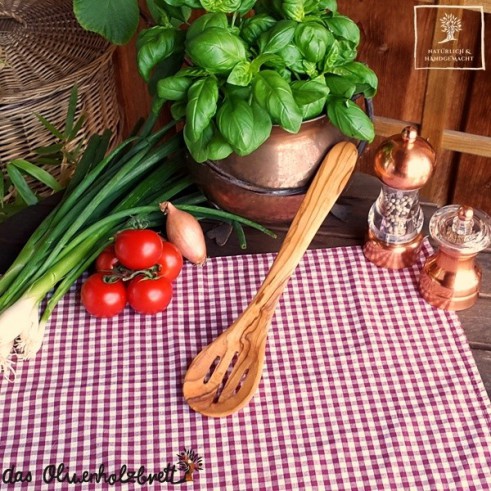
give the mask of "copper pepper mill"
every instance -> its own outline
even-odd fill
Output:
[[[429,224],[430,234],[439,247],[438,251],[426,261],[420,276],[420,292],[427,302],[438,308],[449,310],[461,310],[471,307],[477,300],[481,282],[482,271],[475,261],[476,255],[491,244],[491,218],[483,212],[466,206],[450,205],[440,208],[432,217]]]
[[[366,258],[377,266],[392,269],[400,269],[414,264],[418,258],[423,238],[421,232],[424,220],[424,215],[419,203],[419,190],[432,175],[435,164],[435,151],[426,140],[418,136],[416,127],[406,126],[401,133],[385,140],[376,151],[373,170],[382,183],[382,188],[379,196],[369,211],[367,240],[364,245],[363,250]]]

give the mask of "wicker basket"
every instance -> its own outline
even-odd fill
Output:
[[[74,18],[71,0],[0,0],[0,171],[5,172],[6,163],[17,158],[32,159],[35,148],[53,143],[54,138],[39,121],[35,114],[41,114],[58,128],[62,128],[66,117],[71,90],[75,84],[78,90],[77,118],[83,111],[86,121],[75,143],[95,133],[101,133],[108,128],[113,132],[112,145],[120,139],[120,116],[112,61],[113,47],[101,37],[82,29]],[[42,186],[34,184],[35,191],[42,196],[50,192]],[[57,173],[51,165],[48,169],[57,178]]]

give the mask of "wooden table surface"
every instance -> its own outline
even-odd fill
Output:
[[[356,173],[338,203],[337,217],[331,214],[326,220],[311,244],[311,248],[332,247],[363,244],[366,227],[368,211],[380,191],[380,182],[376,179],[363,173]],[[488,394],[491,398],[491,248],[478,254],[477,260],[483,271],[483,279],[479,299],[473,307],[458,313]],[[24,211],[0,225],[0,273],[5,271],[8,266],[41,219],[50,211],[56,200],[49,198],[39,204]],[[225,245],[218,245],[215,240],[208,239],[208,252],[210,256],[245,254],[277,251],[289,226],[270,226],[279,236],[275,239],[250,229],[245,230],[248,246],[246,250],[241,250],[234,235],[230,236]],[[437,208],[434,204],[421,203],[426,216],[425,231],[430,217]],[[208,224],[208,233],[217,233],[216,224]]]

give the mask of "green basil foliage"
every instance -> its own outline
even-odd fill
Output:
[[[369,99],[375,96],[378,83],[377,76],[367,65],[357,60],[360,32],[355,22],[338,12],[336,0],[147,0],[147,5],[156,25],[141,32],[137,42],[137,61],[140,72],[162,104],[168,101],[173,118],[185,120],[184,139],[191,154],[197,162],[224,158],[232,153],[246,155],[254,151],[269,137],[273,124],[293,133],[297,133],[303,121],[324,115],[349,138],[371,141],[374,137],[373,124],[363,109],[354,101],[360,94]]]

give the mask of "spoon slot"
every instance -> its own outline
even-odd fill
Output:
[[[220,356],[217,356],[214,360],[212,364],[210,366],[208,371],[205,375],[204,380],[203,378],[203,383],[206,384],[208,383],[216,369],[220,362],[221,358]]]
[[[237,351],[236,351],[229,364],[227,370],[224,375],[217,389],[215,396],[213,400],[214,403],[217,403],[221,395],[223,390],[227,383],[234,369],[237,362],[239,356],[239,352]]]

